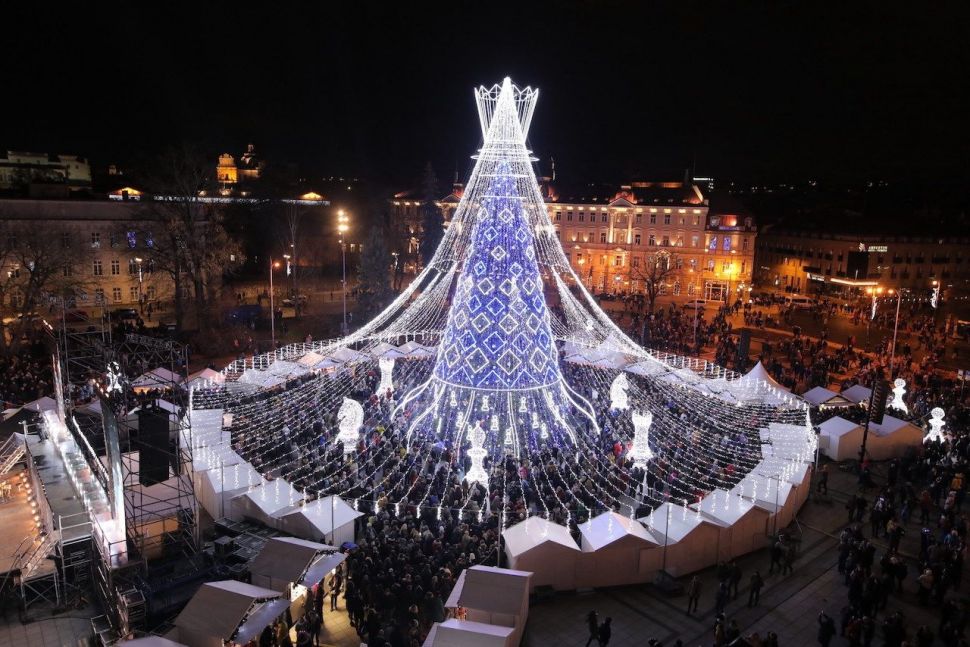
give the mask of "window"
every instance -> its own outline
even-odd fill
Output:
[[[154,300],[156,297],[156,289],[154,286],[150,286],[147,290],[147,294],[146,295],[148,300]]]
[[[699,215],[695,215],[694,218],[694,226],[699,226],[700,224],[700,217]]]
[[[670,225],[671,223],[671,215],[669,214],[664,214],[664,224],[666,225]]]
[[[118,238],[115,232],[109,232],[109,243],[111,248],[116,248],[118,245]]]
[[[619,267],[623,265],[622,261],[622,257],[618,255],[619,256],[615,256],[614,262],[614,266]]]
[[[691,258],[689,261],[690,269],[696,271],[696,270],[698,266],[698,260],[695,258]]]
[[[555,221],[561,221],[561,212],[557,211],[556,213],[555,211]]]
[[[679,281],[675,281],[673,285],[673,289],[672,292],[674,296],[680,296],[681,292],[681,285]]]
[[[581,211],[578,215],[578,221],[580,222],[584,222],[585,218],[585,214],[582,212]]]
[[[132,249],[136,248],[137,244],[137,239],[135,231],[128,231],[126,236],[127,240],[128,248]]]
[[[707,270],[710,271],[714,271],[715,267],[715,260],[713,259],[708,259],[707,266]]]
[[[675,258],[675,269],[679,270],[683,268],[683,259],[679,256]]]
[[[606,243],[607,241],[606,236],[607,238],[607,236],[606,232],[601,232],[600,235],[600,243]]]
[[[731,251],[731,248],[732,240],[730,236],[725,236],[723,240],[723,250],[727,252]]]
[[[699,246],[699,236],[695,235],[691,237],[691,247],[696,248]]]
[[[120,275],[120,261],[114,258],[111,262],[111,275]]]
[[[639,245],[641,244],[641,233],[640,235],[639,233],[634,235],[634,244]]]
[[[717,249],[717,244],[718,240],[717,236],[711,236],[709,242],[708,246],[710,251],[716,251]]]
[[[667,295],[667,284],[664,282],[660,282],[658,286],[658,295],[663,296]]]
[[[138,286],[131,286],[129,289],[129,300],[132,302],[138,302]]]
[[[71,277],[73,274],[73,269],[70,265],[66,265],[62,267],[63,276],[66,277]]]
[[[105,294],[103,288],[95,288],[95,303],[101,305],[99,304],[104,304],[105,300]]]
[[[120,302],[122,295],[122,291],[120,287],[116,287],[112,289],[112,297],[114,302]]]
[[[62,233],[61,240],[61,244],[62,248],[66,249],[70,248],[71,244],[71,234],[66,232]]]
[[[731,265],[730,261],[722,261],[722,273],[727,273],[731,270]]]
[[[636,214],[635,217],[635,224],[639,226],[642,222],[642,214]]]
[[[687,287],[687,295],[690,296],[694,296],[695,294],[695,284],[693,283],[689,283]]]
[[[99,276],[103,275],[103,271],[102,262],[99,260],[93,260],[93,273],[95,276]]]
[[[650,214],[650,221],[649,219],[650,224],[656,224],[656,215],[657,214],[654,213]]]
[[[635,256],[631,258],[631,267],[635,268],[639,268],[640,266],[640,258]]]
[[[749,240],[747,237],[743,237],[745,238],[742,238],[742,251],[747,251],[749,248]]]
[[[606,255],[602,255],[600,259],[600,264],[601,266],[605,266],[606,264],[607,256]]]
[[[128,262],[128,275],[136,275],[138,272],[137,263],[134,258],[130,258]]]
[[[649,234],[648,239],[648,246],[656,246],[656,238],[654,234]]]
[[[567,221],[570,222],[573,220],[573,215],[571,212],[567,212]]]
[[[608,215],[605,213],[604,212],[601,216],[601,222],[603,223],[607,223],[608,221]]]
[[[671,246],[670,245],[670,240],[669,236],[665,235],[662,238],[662,243],[661,241],[662,246],[667,247]]]
[[[100,232],[91,232],[91,248],[100,248]]]

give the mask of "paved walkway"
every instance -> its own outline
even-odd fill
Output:
[[[838,623],[841,610],[847,603],[847,593],[836,567],[838,535],[846,521],[845,501],[857,489],[855,476],[838,470],[836,464],[830,464],[830,496],[823,502],[807,502],[798,518],[803,541],[794,572],[786,576],[767,574],[770,562],[767,549],[738,559],[743,572],[739,596],[726,607],[727,618],[736,620],[743,634],[776,632],[783,647],[816,645],[817,616],[823,609]],[[650,585],[609,588],[585,593],[563,593],[532,605],[523,646],[534,647],[549,645],[586,645],[585,616],[591,610],[596,610],[601,618],[613,617],[613,639],[610,647],[643,646],[653,637],[669,647],[678,639],[687,647],[712,644],[715,614],[714,598],[717,587],[715,569],[710,568],[700,574],[703,581],[699,613],[686,615],[686,595],[670,597]],[[897,610],[904,612],[911,633],[921,624],[928,624],[936,631],[938,615],[916,603],[915,556],[918,551],[919,527],[911,522],[901,546],[903,555],[912,560],[902,594],[892,594],[887,608],[876,621]],[[766,580],[758,607],[747,608],[748,578],[757,569]],[[877,538],[877,561],[885,551],[885,543]],[[876,644],[881,644],[881,632],[877,630]],[[845,644],[837,638],[833,645]],[[863,530],[868,538],[868,523]]]

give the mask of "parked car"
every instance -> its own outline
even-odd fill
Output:
[[[808,297],[794,295],[796,296],[785,296],[785,304],[790,305],[798,309],[810,309],[815,305],[815,301]]]
[[[698,310],[705,310],[707,304],[707,300],[701,299],[695,299],[690,301],[689,301],[683,305],[683,309]]]
[[[130,321],[137,320],[139,316],[137,311],[133,308],[120,308],[111,312],[110,316],[112,321]]]

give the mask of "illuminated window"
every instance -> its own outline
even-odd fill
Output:
[[[730,251],[731,249],[731,237],[729,236],[725,236],[723,240],[723,250],[726,251]]]
[[[648,239],[648,246],[656,246],[656,238],[654,234],[649,234]]]

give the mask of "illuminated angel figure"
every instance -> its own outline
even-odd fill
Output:
[[[392,358],[380,358],[379,362],[379,366],[381,374],[381,380],[376,393],[383,395],[393,389],[393,382],[392,377],[395,364],[395,360]]]
[[[648,460],[654,457],[653,453],[649,446],[649,429],[652,423],[653,416],[651,412],[641,413],[635,411],[632,414],[632,420],[635,430],[632,448],[629,455],[633,459],[636,466],[645,467]]]
[[[905,392],[905,380],[898,378],[894,381],[893,396],[894,396],[892,400],[889,404],[890,407],[900,410],[904,413],[908,413],[908,409],[903,399]]]
[[[942,442],[946,440],[943,434],[942,429],[945,423],[943,419],[946,412],[941,408],[937,407],[931,410],[929,423],[930,427],[930,431],[924,439],[924,443],[933,442],[937,441]]]
[[[486,439],[486,434],[479,422],[473,427],[469,426],[468,437],[471,446],[466,452],[471,462],[471,466],[465,476],[465,481],[469,483],[478,482],[487,486],[488,480],[488,476],[483,466],[483,461],[488,452],[483,446]]]
[[[354,450],[359,439],[359,430],[363,423],[364,419],[364,412],[360,403],[345,396],[337,415],[339,431],[338,438],[343,444],[345,453],[350,453]]]
[[[627,389],[630,387],[625,373],[620,373],[614,380],[610,388],[611,409],[616,410],[625,410],[629,408]]]

